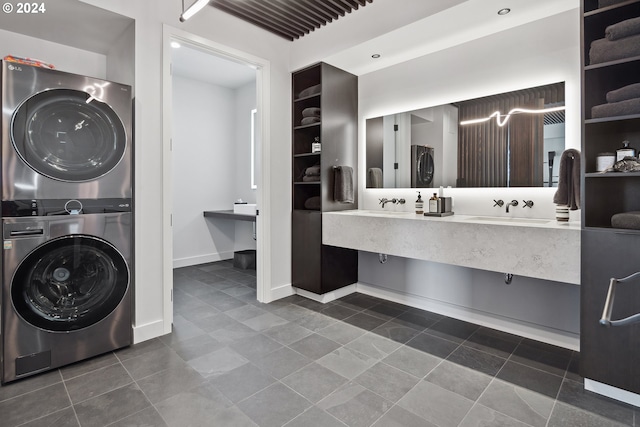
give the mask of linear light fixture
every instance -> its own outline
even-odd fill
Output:
[[[556,107],[553,107],[535,110],[529,109],[519,108],[515,108],[511,110],[505,115],[503,120],[501,120],[502,115],[501,115],[500,111],[496,111],[487,117],[483,118],[468,120],[461,121],[459,125],[466,125],[482,123],[491,120],[492,117],[496,117],[496,121],[499,127],[503,127],[508,121],[512,114],[519,113],[523,113],[542,114],[550,112],[559,111],[565,110],[566,106],[560,106]]]
[[[187,8],[187,10],[184,10],[184,0],[183,3],[183,12],[179,18],[182,23],[189,19],[206,6],[209,2],[209,0],[196,0],[192,5]]]

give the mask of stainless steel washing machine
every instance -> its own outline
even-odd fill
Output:
[[[132,182],[131,128],[132,116],[132,94],[130,86],[49,69],[3,61],[1,69],[2,77],[2,200],[93,198],[130,198]]]
[[[132,217],[130,199],[94,200],[35,200],[27,202],[3,202],[3,214],[20,215],[2,218],[3,247],[1,347],[2,367],[2,384],[132,344],[132,275],[130,270],[132,254]]]

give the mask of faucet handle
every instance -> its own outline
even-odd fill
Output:
[[[524,206],[523,204],[523,208],[527,207],[532,208],[534,204],[535,203],[531,200],[523,200]]]
[[[385,198],[380,198],[379,200],[379,204],[383,204],[383,207],[384,205],[388,200]]]
[[[504,205],[504,201],[500,199],[498,200],[496,200],[494,199],[495,204],[492,206],[497,207],[495,206],[502,207]]]
[[[403,205],[401,204],[405,204],[405,202],[406,202],[404,198],[400,198],[402,199],[398,199],[397,203]]]

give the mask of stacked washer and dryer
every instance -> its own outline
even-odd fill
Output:
[[[132,102],[131,87],[103,80],[38,67],[2,61],[2,124],[1,147],[2,227],[3,236],[0,341],[2,384],[132,344],[132,300],[133,296],[132,253],[132,151],[131,136]]]

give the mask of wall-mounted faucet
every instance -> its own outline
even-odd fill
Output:
[[[492,206],[496,207],[497,206],[501,208],[504,204],[504,201],[500,199],[498,200],[493,199],[495,200],[492,201],[494,201],[494,205]]]
[[[518,201],[516,200],[512,200],[511,202],[506,204],[506,213],[509,213],[509,207],[512,206],[518,206]]]
[[[383,209],[387,203],[400,204],[405,204],[406,200],[402,198],[400,199],[393,198],[393,199],[392,199],[383,198],[379,199],[379,204],[383,205],[382,206]]]
[[[523,208],[527,208],[526,207],[532,208],[534,204],[535,203],[531,200],[523,200],[524,206],[523,204]]]

